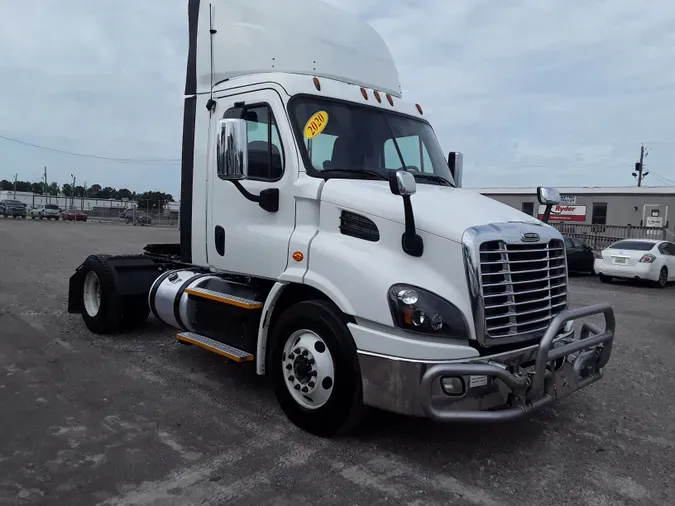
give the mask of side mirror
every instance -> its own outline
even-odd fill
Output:
[[[450,152],[448,156],[448,165],[452,174],[455,183],[458,188],[462,188],[463,168],[463,154],[459,152]]]
[[[560,191],[554,188],[544,187],[537,187],[537,196],[540,203],[544,205],[558,205],[561,200]]]
[[[216,146],[216,156],[217,174],[219,178],[226,180],[242,180],[247,178],[248,174],[248,133],[246,120],[235,118],[228,118],[219,120],[218,125],[218,132]]]
[[[401,169],[391,173],[389,179],[391,192],[395,195],[406,196],[412,195],[416,193],[416,182],[413,175],[409,172]]]

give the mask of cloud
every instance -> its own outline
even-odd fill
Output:
[[[675,124],[672,119],[675,83],[675,3],[653,2],[648,5],[624,0],[513,0],[505,3],[485,0],[330,0],[372,24],[383,35],[398,64],[406,98],[422,103],[445,149],[465,152],[466,186],[601,185],[632,185],[631,172],[642,141],[650,148],[648,184],[665,184],[654,173],[675,181]],[[182,100],[187,39],[186,0],[144,1],[26,0],[0,3],[0,134],[66,150],[111,156],[180,159]],[[80,181],[142,190],[158,189],[178,194],[179,171],[178,164],[119,164],[64,156],[0,141],[0,179],[18,172],[21,179],[39,179],[44,164],[50,167],[50,178],[66,183],[72,171]]]

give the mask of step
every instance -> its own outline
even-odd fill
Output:
[[[230,305],[249,310],[261,309],[263,307],[263,303],[261,302],[232,295],[204,288],[187,288],[184,293],[192,296],[210,300]]]
[[[254,360],[254,356],[246,352],[221,342],[217,341],[205,336],[192,332],[182,332],[177,334],[177,339],[182,342],[195,345],[225,357],[237,363],[249,362]]]

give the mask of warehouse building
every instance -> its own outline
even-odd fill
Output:
[[[664,187],[558,187],[562,198],[561,205],[553,206],[550,218],[551,225],[555,223],[574,225],[596,225],[669,228],[670,213],[675,209],[675,187]],[[545,208],[537,202],[536,187],[531,188],[488,188],[476,189],[480,193],[520,210],[527,214],[541,218]]]

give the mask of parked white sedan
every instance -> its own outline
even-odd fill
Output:
[[[610,282],[612,278],[646,280],[656,283],[659,287],[664,288],[669,281],[675,281],[675,244],[669,241],[645,239],[624,239],[616,242],[600,252],[595,261],[594,267],[595,271],[603,282]]]

